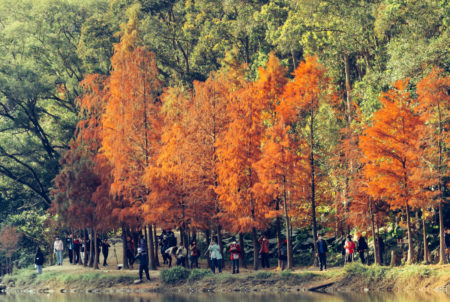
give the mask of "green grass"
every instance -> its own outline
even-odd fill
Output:
[[[432,268],[422,265],[409,265],[398,267],[391,267],[375,265],[370,266],[366,266],[355,263],[345,265],[344,270],[344,274],[351,276],[359,276],[367,279],[367,280],[376,282],[385,279],[409,278],[414,276],[427,277],[437,274]]]
[[[182,281],[186,281],[190,274],[190,270],[180,266],[178,266],[168,269],[162,269],[160,275],[161,279],[164,283],[171,284],[176,283]]]
[[[200,280],[204,278],[205,277],[209,277],[213,276],[212,272],[210,270],[202,269],[194,269],[190,271],[190,274],[188,278],[188,281],[192,282]]]
[[[274,275],[270,272],[264,271],[260,271],[254,274],[255,278],[260,279],[268,279],[272,277]]]
[[[22,287],[28,285],[36,285],[52,281],[66,285],[76,284],[85,286],[101,284],[105,282],[109,282],[113,284],[118,283],[131,283],[136,277],[129,275],[112,275],[100,272],[87,272],[76,274],[72,273],[50,272],[44,272],[39,276],[35,270],[26,269],[17,270],[13,275],[5,275],[2,281],[7,284],[13,282],[18,287]]]

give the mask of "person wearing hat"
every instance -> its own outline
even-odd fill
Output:
[[[187,250],[184,246],[182,242],[181,243],[180,241],[179,246],[176,252],[176,256],[177,260],[176,264],[177,266],[181,266],[185,267],[186,265]]]
[[[137,250],[136,260],[137,259],[139,259],[139,275],[140,281],[142,281],[143,275],[143,271],[145,271],[146,276],[147,280],[150,280],[148,265],[148,255],[146,251],[139,247]]]
[[[221,264],[222,260],[222,255],[220,251],[220,248],[218,244],[218,240],[217,237],[214,237],[204,255],[205,257],[208,252],[209,252],[211,263],[211,270],[215,275],[215,270],[216,266],[219,270],[219,273],[222,273],[222,268]]]
[[[54,244],[54,253],[56,254],[57,264],[61,266],[63,261],[62,253],[63,251],[63,242],[57,235]]]
[[[317,255],[319,259],[320,266],[320,270],[321,272],[324,268],[325,270],[327,269],[326,262],[326,258],[328,250],[327,247],[325,240],[323,240],[322,236],[319,235],[317,243],[317,251],[318,251]]]
[[[346,251],[346,255],[347,257],[346,262],[353,262],[353,255],[356,248],[356,246],[352,239],[351,235],[348,235],[344,247]]]
[[[241,250],[240,245],[235,242],[237,241],[233,241],[230,246],[229,250],[230,252],[233,269],[232,275],[233,274],[239,273],[239,263]]]

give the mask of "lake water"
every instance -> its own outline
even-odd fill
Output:
[[[365,294],[342,294],[334,295],[306,293],[296,294],[247,294],[243,293],[237,294],[188,294],[184,295],[152,294],[136,294],[117,294],[113,295],[93,294],[52,294],[46,295],[42,294],[28,295],[14,295],[10,294],[0,295],[0,301],[11,302],[42,302],[46,301],[57,302],[279,302],[377,302],[425,302],[429,301],[438,302],[450,302],[450,297],[443,295],[433,295],[416,293],[412,295],[395,296],[390,294],[381,295]]]

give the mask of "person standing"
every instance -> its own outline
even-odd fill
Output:
[[[57,265],[62,265],[63,259],[62,252],[63,254],[63,242],[57,235],[54,244],[54,252],[56,255],[57,261]]]
[[[38,274],[42,274],[42,270],[43,264],[45,260],[44,256],[40,248],[41,247],[38,247],[35,256],[35,262],[34,260],[37,270]]]
[[[326,242],[327,241],[323,240],[322,236],[319,236],[318,239],[317,243],[318,255],[320,266],[320,271],[322,271],[323,269],[327,270],[326,259],[328,251]]]
[[[211,269],[214,274],[215,274],[215,270],[217,266],[218,269],[220,274],[222,271],[221,262],[222,258],[221,251],[220,253],[220,248],[217,242],[217,238],[214,238],[211,242],[208,248],[205,253],[205,256],[209,251],[211,263]]]
[[[73,234],[70,234],[66,239],[66,244],[68,251],[69,260],[70,264],[73,264],[73,251],[74,247],[73,242]]]
[[[381,236],[380,235],[378,239],[379,241],[379,247],[380,261],[380,265],[383,265],[384,264],[383,259],[384,251],[385,249],[385,245],[383,240]]]
[[[240,245],[235,242],[237,241],[233,241],[229,248],[231,260],[232,262],[233,270],[232,274],[238,274],[239,272],[239,263],[241,251]]]
[[[103,266],[107,266],[107,260],[109,252],[110,245],[107,240],[106,238],[105,238],[102,243],[102,253],[104,258],[103,265]]]
[[[100,254],[102,245],[102,241],[97,233],[96,237],[96,241],[97,247],[96,253],[98,254],[98,258],[97,262],[99,265],[100,261]]]
[[[261,264],[262,268],[267,267],[265,268],[269,268],[269,242],[266,236],[264,234],[259,240],[259,242],[261,246],[260,251],[259,250],[261,257]]]
[[[168,264],[169,258],[169,256],[164,252],[169,248],[168,244],[167,235],[165,235],[164,233],[159,237],[163,239],[160,239],[160,243],[159,243],[161,247],[161,254],[163,258],[163,264]],[[165,232],[164,230],[163,232]]]
[[[140,281],[142,281],[143,275],[143,271],[145,271],[146,277],[149,282],[150,280],[148,265],[148,257],[147,252],[143,250],[140,248],[138,248],[137,252],[138,252],[135,259],[139,259],[139,275]]]
[[[179,246],[176,252],[177,261],[176,264],[177,266],[181,266],[185,267],[186,266],[186,262],[187,250],[184,246],[182,242],[181,243],[180,241]]]
[[[172,256],[176,256],[177,247],[173,246],[168,248],[167,248],[164,253],[165,253],[168,263],[168,267],[171,268],[172,264]]]
[[[134,248],[135,250],[134,244],[132,239],[128,236],[127,239],[126,255],[129,262],[130,268],[133,269],[133,265],[135,260],[134,253]]]
[[[359,234],[358,244],[357,248],[362,264],[365,264],[365,250],[369,249],[366,241],[363,235]]]
[[[343,262],[344,267],[346,263],[346,250],[345,245],[347,240],[344,234],[344,238],[341,244],[341,250]]]
[[[287,264],[287,240],[285,239],[282,244],[280,250],[279,258],[281,266],[281,270],[284,270]]]
[[[191,245],[189,246],[190,254],[190,261],[191,261],[190,265],[191,269],[195,268],[199,268],[198,264],[199,252],[196,242],[197,241],[192,241]]]
[[[84,258],[86,262],[85,265],[88,265],[90,257],[90,251],[91,245],[90,247],[91,239],[91,235],[89,235],[84,241],[84,253],[83,260]]]
[[[75,238],[73,242],[74,250],[74,264],[82,263],[81,262],[80,256],[81,240],[79,238]]]
[[[352,240],[351,235],[348,235],[346,242],[344,247],[346,251],[347,261],[348,262],[353,262],[353,255],[356,248],[356,246],[354,242]]]

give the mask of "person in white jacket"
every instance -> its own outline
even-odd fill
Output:
[[[214,238],[211,242],[206,252],[205,251],[205,256],[208,252],[210,253],[211,267],[212,272],[215,273],[215,270],[216,266],[219,270],[219,273],[223,272],[222,271],[222,256],[220,250],[220,248],[217,242],[217,238]]]
[[[56,236],[56,238],[54,244],[54,253],[56,254],[57,264],[58,265],[62,265],[63,259],[62,252],[63,254],[63,248],[64,248],[62,240],[58,237],[60,236]]]

